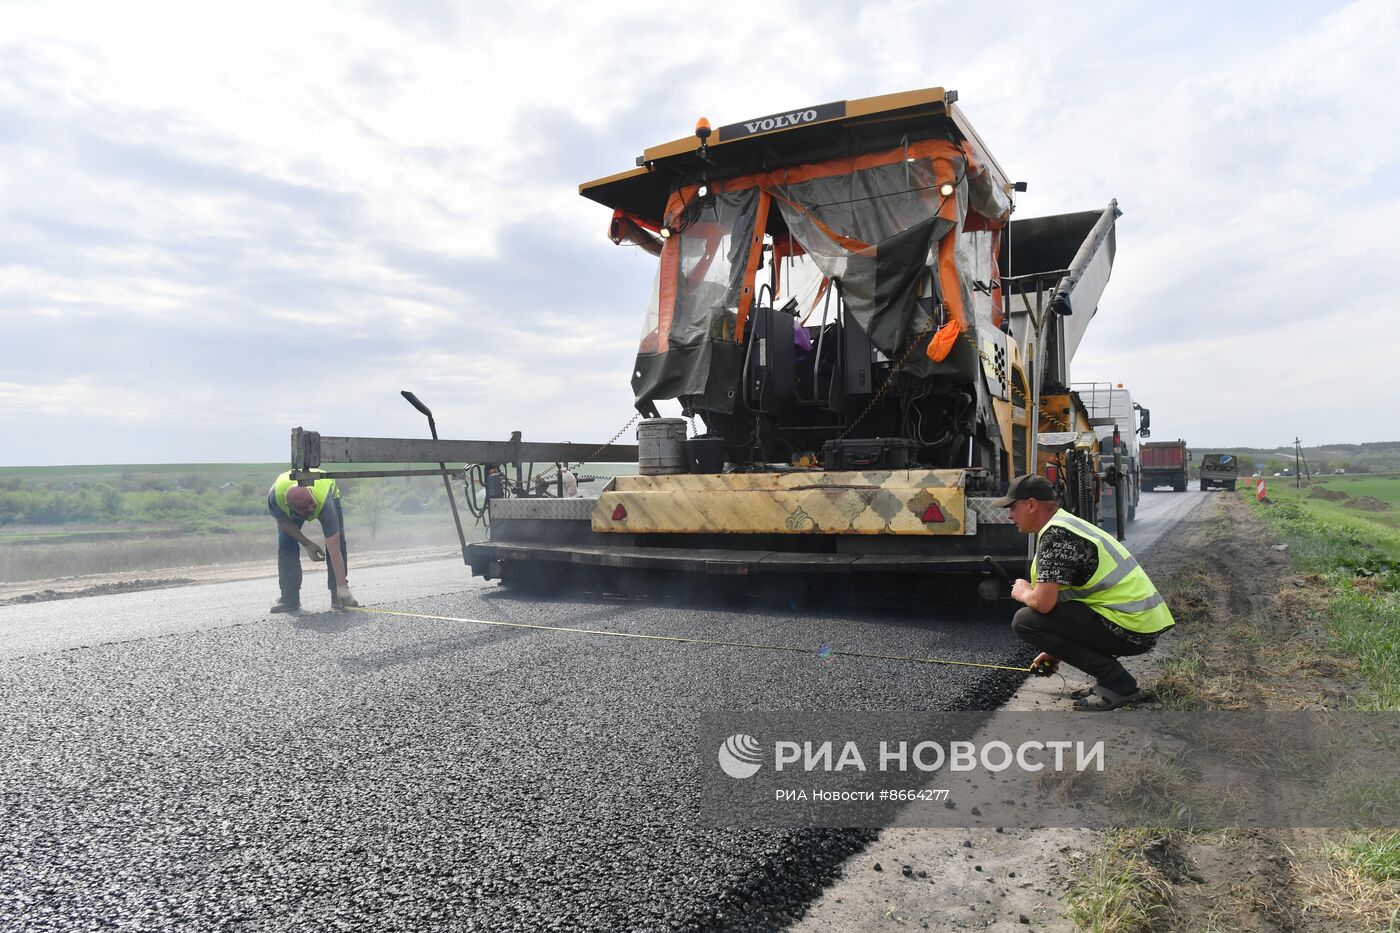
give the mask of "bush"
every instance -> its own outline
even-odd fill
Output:
[[[248,516],[265,514],[267,510],[265,491],[259,491],[248,489],[252,484],[245,483],[224,491],[218,496],[218,506],[222,514],[232,516]]]
[[[6,491],[0,493],[0,526],[15,523],[21,512],[20,495],[14,492]]]
[[[191,515],[180,521],[179,530],[183,532],[197,534],[225,534],[230,533],[234,530],[232,526],[214,517],[206,515]]]
[[[121,491],[108,484],[104,483],[93,488],[92,492],[97,499],[99,510],[105,518],[114,519],[120,518],[123,513],[123,497]]]

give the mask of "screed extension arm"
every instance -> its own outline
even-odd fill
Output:
[[[291,433],[291,456],[292,478],[299,481],[312,478],[308,471],[323,464],[388,463],[406,464],[451,462],[467,464],[512,464],[518,466],[527,462],[583,461],[605,463],[638,462],[637,445],[522,442],[520,432],[514,432],[509,441],[449,440],[325,436],[297,427]],[[442,475],[442,469],[404,469],[393,470],[353,471],[328,470],[315,475],[344,478],[432,475]]]

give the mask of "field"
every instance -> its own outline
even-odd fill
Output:
[[[231,463],[0,468],[0,584],[93,574],[143,571],[275,559],[275,528],[266,511],[266,494],[272,479],[287,465]],[[436,546],[455,547],[457,540],[441,481],[435,477],[347,480],[340,483],[346,518],[347,539],[353,552]],[[484,537],[484,530],[463,513],[469,541]],[[395,465],[364,465],[364,469],[391,468]]]
[[[1298,518],[1302,516],[1328,530],[1335,531],[1337,540],[1364,543],[1362,549],[1389,560],[1400,561],[1400,473],[1320,477],[1310,484],[1305,480],[1300,490],[1294,478],[1274,477],[1267,478],[1267,496],[1280,505],[1293,504],[1285,508],[1284,517]],[[1295,515],[1289,514],[1293,507],[1303,510]]]
[[[141,571],[274,559],[276,531],[266,509],[266,494],[273,478],[286,469],[285,462],[25,467],[0,467],[0,584],[93,574]],[[457,538],[442,483],[438,476],[339,480],[346,518],[346,538],[353,553],[439,546],[456,550]],[[464,510],[461,482],[455,486],[467,541],[484,539],[486,531]],[[590,465],[583,473],[601,477],[636,468],[625,465]],[[400,469],[403,464],[358,464],[348,470]]]
[[[1332,477],[1301,489],[1272,478],[1266,490],[1269,502],[1255,504],[1260,516],[1286,540],[1295,568],[1318,574],[1328,583],[1330,594],[1322,617],[1333,643],[1343,655],[1357,658],[1371,694],[1361,701],[1364,708],[1400,711],[1400,475],[1373,475],[1357,477]]]

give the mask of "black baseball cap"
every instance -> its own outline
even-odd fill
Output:
[[[994,505],[1002,507],[1010,507],[1016,500],[1032,500],[1055,501],[1059,498],[1053,486],[1045,477],[1033,474],[1019,477],[1012,481],[1005,496],[994,501]]]

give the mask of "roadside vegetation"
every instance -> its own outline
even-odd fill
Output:
[[[272,480],[286,464],[187,464],[0,468],[0,583],[60,577],[271,559],[275,530],[266,512],[266,495]],[[348,539],[355,550],[454,545],[456,540],[441,481],[434,477],[341,480]],[[469,539],[483,535],[480,528],[470,530]]]
[[[1266,502],[1252,505],[1258,514],[1287,545],[1295,568],[1319,577],[1326,591],[1322,617],[1329,647],[1340,656],[1355,659],[1367,690],[1354,701],[1360,709],[1400,712],[1400,473],[1368,477],[1336,476],[1308,485],[1269,483]]]
[[[1267,476],[1267,502],[1257,502],[1250,481],[1226,501],[1223,519],[1203,532],[1200,560],[1181,568],[1162,587],[1181,625],[1157,684],[1158,699],[1168,709],[1294,709],[1318,707],[1400,713],[1400,473],[1317,476],[1313,482]],[[1069,893],[1069,918],[1086,931],[1234,930],[1264,918],[1298,930],[1349,929],[1400,933],[1400,830],[1352,832],[1318,830],[1201,832],[1155,826],[1107,833],[1099,849],[1075,869]],[[1385,795],[1392,806],[1397,789],[1393,774],[1369,777],[1361,792]],[[1219,865],[1227,876],[1177,879],[1196,863]]]

